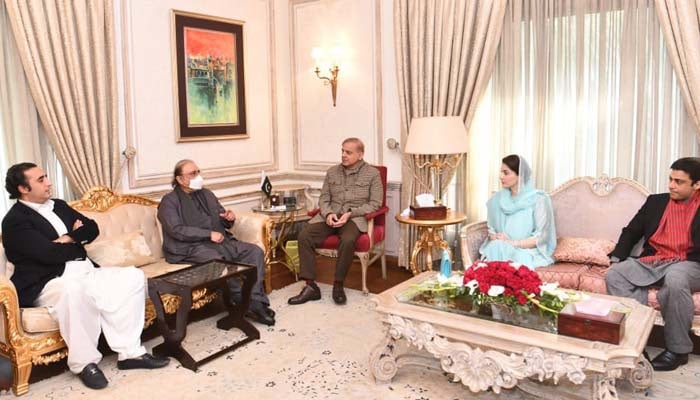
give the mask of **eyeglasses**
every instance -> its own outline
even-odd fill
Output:
[[[199,175],[201,171],[199,169],[188,173],[182,173],[181,176],[187,177],[191,179],[192,179]]]

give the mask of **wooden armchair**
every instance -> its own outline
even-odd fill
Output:
[[[366,280],[367,270],[368,266],[374,263],[377,259],[381,259],[382,275],[382,279],[387,279],[386,270],[385,245],[386,227],[386,215],[389,210],[386,204],[387,182],[387,168],[384,166],[374,166],[379,170],[383,187],[383,198],[381,207],[376,211],[364,216],[368,222],[368,229],[366,233],[362,233],[356,240],[355,245],[355,255],[359,258],[362,269],[362,288],[365,295],[369,292],[367,288]],[[339,243],[339,239],[338,235],[329,235],[316,249],[316,253],[323,256],[337,258],[337,248]],[[309,216],[313,217],[321,211],[319,209],[315,209],[309,212]]]

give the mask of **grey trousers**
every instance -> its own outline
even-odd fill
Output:
[[[353,261],[356,239],[361,233],[356,224],[350,220],[346,224],[339,228],[334,228],[329,226],[324,222],[308,224],[300,233],[298,237],[300,266],[300,278],[314,280],[316,276],[315,248],[319,245],[331,234],[337,234],[340,239],[338,247],[338,256],[334,280],[338,282],[343,282]]]
[[[266,269],[264,253],[257,245],[250,243],[227,238],[225,244],[227,247],[229,256],[223,257],[228,261],[255,265],[257,270],[257,280],[251,291],[251,301],[256,303],[256,301],[269,306],[270,302],[264,290],[264,280]],[[206,246],[196,246],[190,253],[185,261],[193,263],[200,263],[215,259],[221,259],[222,255],[214,248]],[[239,279],[229,279],[227,283],[229,287],[231,298],[234,302],[239,303],[242,297],[241,292],[242,288]]]
[[[689,333],[694,313],[694,305],[691,293],[700,289],[700,263],[689,261],[670,262],[654,266],[641,262],[637,259],[629,258],[624,261],[613,264],[609,269],[605,277],[608,293],[617,296],[633,298],[643,305],[647,305],[648,297],[648,288],[653,285],[660,286],[658,297],[664,322],[664,335],[666,348],[675,353],[685,354],[692,352],[693,346]]]

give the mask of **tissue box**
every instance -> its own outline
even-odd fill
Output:
[[[447,208],[444,206],[422,207],[415,207],[411,205],[410,208],[410,214],[411,218],[418,220],[442,220],[446,218],[447,214]]]
[[[576,311],[574,303],[567,305],[558,316],[558,334],[594,341],[599,341],[614,344],[619,344],[621,339],[624,335],[624,323],[626,314],[615,311],[610,311],[606,316],[599,316],[581,313]]]

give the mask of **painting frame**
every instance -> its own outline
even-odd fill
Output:
[[[176,142],[184,142],[248,138],[246,112],[244,69],[244,22],[177,10],[171,10],[172,22],[174,97],[176,133]]]

